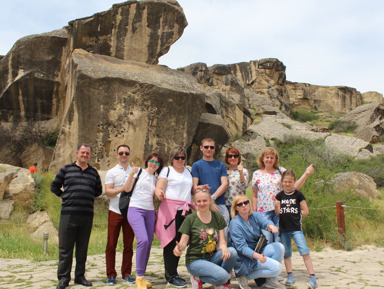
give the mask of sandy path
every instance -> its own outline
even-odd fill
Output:
[[[384,288],[384,248],[377,248],[373,246],[365,246],[349,252],[339,250],[325,249],[321,252],[311,252],[318,279],[319,288],[357,289],[358,288]],[[57,261],[33,262],[17,259],[0,259],[0,288],[31,288],[35,289],[46,288],[55,288],[57,284],[56,275]],[[163,278],[162,249],[154,248],[151,252],[149,264],[147,271],[147,279],[153,283],[153,288],[176,288],[167,285]],[[106,279],[105,272],[105,262],[104,255],[88,256],[86,277],[92,282],[95,288],[111,288],[105,284]],[[308,277],[302,259],[296,251],[293,257],[294,274],[296,283],[294,288],[301,289],[307,288],[306,284]],[[134,285],[122,281],[118,278],[118,284],[112,288],[136,288]],[[183,261],[179,271],[180,275],[189,281],[189,275],[184,265],[184,256]],[[86,288],[79,285],[75,285],[71,282],[69,288]],[[235,289],[239,288],[235,280],[232,280],[231,284]],[[257,288],[254,282],[250,282],[251,288]],[[117,260],[122,259],[119,253]],[[286,276],[284,269],[282,276]],[[206,289],[211,286],[205,285]]]

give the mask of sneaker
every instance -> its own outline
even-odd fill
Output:
[[[106,284],[109,285],[116,285],[117,283],[116,282],[116,278],[114,277],[109,277]]]
[[[307,283],[308,287],[308,288],[312,289],[316,289],[317,287],[317,285],[316,280],[311,280]]]
[[[186,284],[185,280],[181,278],[177,275],[171,279],[168,283],[168,285],[170,285],[181,288],[184,287],[186,287],[187,284]]]
[[[216,284],[214,288],[217,289],[233,289],[229,284],[225,283],[226,284],[217,285]]]
[[[135,283],[135,278],[130,275],[128,275],[122,278],[122,280],[123,280],[130,283]]]
[[[249,287],[248,284],[248,279],[244,276],[240,276],[242,277],[237,277],[236,279],[239,285],[240,289],[251,289],[250,285]]]
[[[278,288],[283,289],[287,288],[285,286],[278,282],[276,278],[269,278],[269,280],[268,278],[263,286],[263,288],[269,288],[273,289]]]
[[[293,277],[288,276],[285,284],[287,286],[293,286],[295,282]]]
[[[202,283],[199,279],[198,281],[195,276],[191,276],[190,282],[191,280],[192,289],[203,289],[203,281]]]
[[[135,283],[137,289],[147,289],[147,285],[146,287],[144,276],[140,276],[142,277],[137,277]]]

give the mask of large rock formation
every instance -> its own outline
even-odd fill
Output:
[[[323,111],[339,113],[346,113],[362,104],[362,98],[361,93],[354,88],[343,86],[320,86],[303,83],[287,82],[286,85],[288,91],[291,107],[293,110],[302,110]]]
[[[345,115],[342,119],[347,122],[356,122],[357,126],[355,137],[371,143],[378,143],[382,135],[384,135],[384,104],[380,104],[376,102],[370,102],[372,103],[365,104],[358,107]]]
[[[379,103],[384,104],[384,99],[383,94],[379,93],[375,91],[369,91],[362,94],[364,104],[365,103],[375,102]]]

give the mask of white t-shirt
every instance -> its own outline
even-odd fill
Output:
[[[165,192],[167,199],[173,199],[191,202],[192,176],[190,172],[186,167],[182,173],[179,173],[171,166],[162,169],[159,175],[159,179],[161,178],[165,178],[168,180]],[[169,168],[169,175],[168,173]]]
[[[132,170],[131,166],[128,166],[126,171],[121,165],[117,164],[114,168],[108,170],[105,179],[105,184],[113,184],[113,189],[119,188],[120,187],[124,185],[128,178],[129,174]],[[109,210],[110,210],[116,213],[121,214],[120,210],[119,209],[119,201],[120,193],[115,196],[110,198]]]
[[[155,175],[151,175],[143,168],[142,171],[137,182],[133,191],[129,206],[130,207],[134,207],[147,210],[155,210],[154,203],[154,193],[157,179]],[[137,172],[134,176],[134,178],[137,178]]]

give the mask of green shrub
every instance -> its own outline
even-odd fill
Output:
[[[379,188],[380,187],[384,187],[384,154],[382,154],[375,157],[371,157],[370,159],[365,159],[353,160],[349,166],[350,170],[360,172],[368,175],[372,177]]]
[[[335,120],[336,121],[332,121],[329,125],[329,129],[332,131],[339,133],[343,132],[346,133],[354,133],[357,127],[357,126],[356,122],[351,121]]]
[[[294,120],[302,122],[313,121],[318,120],[319,118],[319,116],[313,112],[309,111],[301,110],[294,111],[296,110],[292,110],[291,112],[291,116]]]
[[[43,144],[48,147],[53,148],[55,147],[59,133],[59,130],[57,129],[50,132],[48,132],[43,136],[42,141]]]

